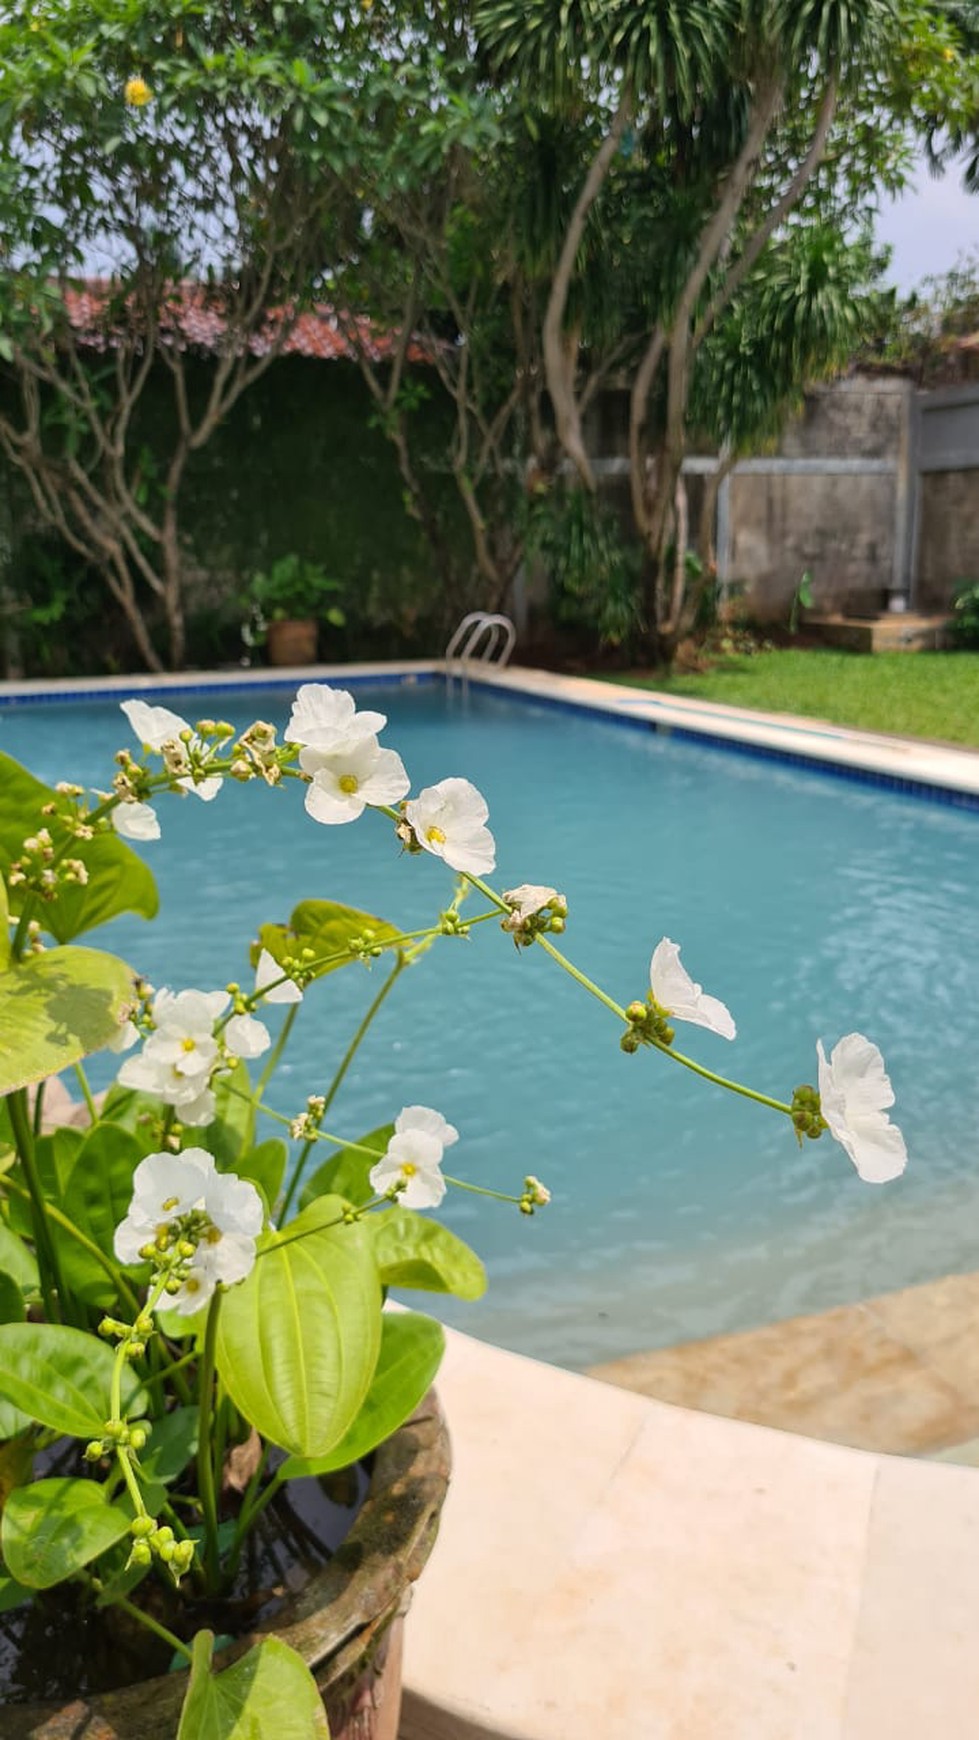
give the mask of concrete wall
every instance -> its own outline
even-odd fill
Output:
[[[743,585],[750,613],[760,621],[784,622],[804,571],[811,572],[816,609],[854,615],[875,614],[885,606],[894,563],[895,478],[887,475],[791,474],[734,475],[731,485],[731,540],[728,576]]]
[[[923,613],[945,611],[958,584],[963,581],[979,581],[979,469],[925,473],[921,478],[920,519],[916,605]]]

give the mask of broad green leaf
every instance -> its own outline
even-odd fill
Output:
[[[109,1090],[103,1103],[101,1121],[116,1124],[132,1133],[139,1143],[142,1155],[159,1151],[161,1146],[163,1122],[167,1109],[164,1102],[150,1095],[114,1084]]]
[[[88,883],[60,886],[54,899],[39,905],[35,915],[58,942],[64,943],[121,913],[131,911],[150,919],[157,913],[158,898],[154,877],[144,861],[114,833],[98,834],[90,841],[72,841],[71,855],[80,859],[88,870]],[[20,856],[23,842],[43,825],[42,806],[57,801],[57,794],[11,758],[0,753],[0,875],[6,877],[12,861]],[[15,916],[21,911],[18,890],[14,890],[9,904]]]
[[[38,1270],[34,1254],[21,1237],[4,1221],[0,1218],[0,1267],[15,1278],[24,1292],[36,1289],[38,1285]]]
[[[47,1589],[73,1575],[128,1535],[130,1519],[123,1509],[106,1503],[103,1485],[90,1478],[49,1478],[19,1487],[11,1494],[4,1509],[0,1537],[5,1565],[16,1581],[33,1589]]]
[[[176,1740],[329,1740],[329,1730],[317,1684],[301,1656],[277,1637],[266,1638],[230,1667],[215,1675],[210,1672],[215,1638],[211,1631],[199,1631],[194,1638],[192,1667]]]
[[[5,1403],[27,1418],[69,1436],[89,1439],[102,1434],[103,1423],[110,1417],[110,1388],[115,1355],[113,1348],[95,1336],[67,1326],[29,1323],[0,1324],[0,1419]],[[133,1417],[144,1411],[145,1399],[133,1371],[127,1367],[123,1377],[122,1393],[124,1410]]]
[[[183,1406],[153,1422],[147,1447],[140,1457],[141,1476],[145,1481],[165,1484],[179,1476],[195,1454],[197,1447],[199,1413],[197,1407]]]
[[[194,1135],[201,1147],[213,1154],[219,1169],[237,1171],[237,1162],[248,1140],[252,1117],[249,1099],[252,1090],[248,1070],[244,1062],[239,1061],[233,1072],[226,1076],[219,1077],[214,1086],[216,1113],[214,1121]]]
[[[21,1322],[25,1319],[26,1311],[23,1291],[18,1281],[11,1275],[0,1268],[0,1323]]]
[[[104,1048],[118,1031],[126,1006],[132,1001],[132,970],[114,955],[85,948],[67,947],[36,955],[0,973],[0,1095],[58,1073],[90,1053]]]
[[[381,1444],[408,1419],[421,1402],[435,1378],[444,1350],[444,1332],[439,1322],[417,1313],[388,1312],[383,1317],[381,1348],[373,1380],[356,1419],[344,1437],[325,1457],[313,1459],[288,1457],[277,1472],[280,1480],[326,1474],[351,1465]]]
[[[336,1198],[322,1198],[264,1243],[249,1278],[228,1291],[222,1302],[217,1331],[217,1366],[235,1407],[261,1434],[290,1453],[305,1456],[323,1455],[348,1432],[370,1387],[381,1341],[381,1295],[370,1237],[361,1223],[343,1224],[344,1203]]]
[[[0,1570],[0,1613],[5,1613],[21,1605],[32,1598],[34,1592]]]
[[[36,1140],[34,1154],[35,1164],[41,1184],[45,1201],[59,1207],[76,1159],[85,1139],[83,1131],[70,1126],[62,1126]],[[22,1198],[11,1197],[9,1210],[11,1223],[16,1233],[32,1237],[33,1227],[30,1204]],[[22,1168],[18,1165],[15,1175],[22,1186],[25,1182]]]
[[[279,1197],[288,1159],[288,1149],[285,1142],[277,1138],[270,1138],[253,1148],[241,1158],[234,1169],[240,1177],[256,1184],[263,1194],[267,1207],[271,1210]]]
[[[450,1293],[464,1300],[475,1300],[482,1296],[486,1288],[486,1271],[475,1253],[444,1225],[403,1208],[394,1207],[366,1218],[373,1236],[375,1258],[383,1286]]]
[[[321,900],[305,900],[295,907],[287,925],[270,923],[260,927],[258,947],[253,949],[253,965],[257,964],[259,952],[263,947],[279,963],[287,957],[298,957],[308,950],[312,951],[311,959],[324,962],[314,970],[313,977],[320,977],[359,958],[349,950],[350,940],[370,930],[379,944],[392,941],[402,932],[379,917],[339,903]]]
[[[134,1135],[114,1123],[100,1123],[85,1137],[78,1151],[60,1205],[74,1226],[110,1258],[113,1253],[113,1239],[116,1228],[125,1217],[132,1198],[132,1175],[143,1157],[142,1145]],[[107,1307],[115,1301],[118,1291],[105,1269],[91,1253],[62,1229],[55,1227],[53,1231],[67,1287],[87,1303]]]
[[[26,1431],[21,1435],[0,1446],[0,1510],[1,1512],[11,1492],[18,1486],[29,1480],[32,1475],[35,1450],[32,1433]]]
[[[303,1207],[325,1194],[337,1195],[355,1206],[363,1206],[376,1195],[369,1183],[368,1175],[379,1156],[385,1153],[394,1133],[394,1124],[386,1124],[362,1138],[356,1147],[343,1148],[331,1154],[310,1177],[300,1194]],[[361,1153],[362,1148],[371,1150],[370,1154]]]

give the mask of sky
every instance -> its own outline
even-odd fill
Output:
[[[924,277],[944,274],[965,255],[979,253],[979,195],[968,195],[962,188],[960,171],[953,165],[941,178],[934,178],[923,163],[916,174],[914,188],[906,191],[898,200],[885,201],[876,228],[877,238],[894,249],[888,278],[903,292],[916,288]]]

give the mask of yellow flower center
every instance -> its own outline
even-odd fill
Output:
[[[194,1039],[190,1037],[185,1037],[181,1042],[182,1050],[186,1053],[192,1053],[196,1048],[196,1043]]]
[[[341,792],[347,795],[353,795],[359,790],[359,782],[355,775],[347,773],[341,776],[338,782]]]
[[[222,1233],[220,1229],[212,1224],[208,1228],[204,1236],[206,1242],[211,1245],[214,1245],[221,1241]]]
[[[135,76],[127,80],[124,89],[124,99],[129,106],[140,107],[145,106],[152,101],[152,92],[145,80],[141,77]]]
[[[426,837],[429,843],[441,845],[445,843],[446,836],[443,830],[434,824],[427,831]]]
[[[418,1169],[415,1163],[409,1162],[403,1163],[400,1169],[403,1177],[410,1179],[416,1175]]]
[[[200,1278],[192,1275],[189,1275],[184,1283],[185,1291],[191,1295],[193,1295],[201,1289],[202,1283]]]
[[[170,1212],[177,1207],[179,1200],[179,1196],[172,1196],[164,1200],[161,1206],[164,1212]]]

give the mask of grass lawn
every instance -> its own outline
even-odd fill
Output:
[[[855,654],[828,650],[787,648],[722,659],[707,673],[618,674],[613,680],[678,695],[771,711],[806,715],[865,729],[942,740],[979,748],[979,652]]]

